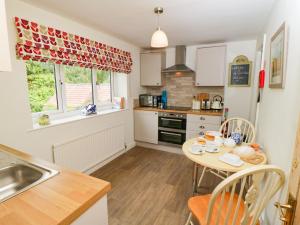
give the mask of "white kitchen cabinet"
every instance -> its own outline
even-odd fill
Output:
[[[140,82],[141,86],[161,86],[162,84],[162,75],[161,71],[165,66],[165,54],[161,52],[149,52],[145,53],[141,53],[140,58]]]
[[[135,140],[138,141],[146,142],[154,144],[158,144],[158,112],[150,111],[136,110],[134,111],[135,131]]]
[[[10,55],[8,38],[7,21],[6,15],[5,0],[0,0],[0,51],[0,72],[5,71],[11,71],[11,66]]]
[[[204,135],[206,131],[212,130],[217,131],[220,129],[221,123],[221,116],[210,116],[198,115],[194,115],[188,114],[187,117],[187,126],[186,139],[194,138],[200,135]]]
[[[199,48],[197,49],[196,62],[196,80],[195,85],[198,86],[224,86],[225,84],[225,78],[226,70],[225,72],[226,65],[225,61],[226,57],[226,46],[216,46],[214,47],[207,47]]]
[[[108,225],[108,218],[107,199],[107,195],[105,195],[86,211],[78,218],[73,222],[72,221],[71,225]]]

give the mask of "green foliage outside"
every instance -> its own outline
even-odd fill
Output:
[[[96,84],[99,85],[102,83],[110,83],[110,72],[97,70],[96,77]]]
[[[44,109],[44,105],[46,104],[50,97],[56,94],[55,85],[54,70],[54,66],[50,64],[35,62],[31,61],[27,61],[26,64],[27,73],[27,77],[29,93],[30,106],[32,112],[40,112],[46,110],[57,109],[57,105],[50,106],[46,109]]]
[[[44,63],[32,61],[27,61],[26,64],[27,73],[27,77],[29,92],[30,107],[32,112],[39,112],[53,110],[57,109],[57,103],[54,105],[47,103],[52,96],[56,95],[55,78],[54,65],[49,63]],[[64,79],[66,83],[77,84],[82,84],[91,83],[91,69],[84,68],[80,67],[64,66]],[[102,83],[110,83],[110,72],[103,71],[97,70],[96,75],[96,84],[99,85]]]
[[[91,81],[91,69],[79,67],[69,66],[64,66],[64,76],[65,82],[74,84],[85,83],[90,83]],[[96,75],[96,84],[99,85],[102,83],[108,83],[110,78],[110,73],[106,71],[103,71],[97,70]]]

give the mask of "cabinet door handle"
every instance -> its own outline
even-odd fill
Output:
[[[163,131],[160,133],[164,134],[178,136],[182,136],[182,134],[172,133]]]
[[[199,126],[199,128],[204,129],[205,129],[205,126],[201,126],[203,125]]]
[[[160,83],[156,83],[157,87],[159,84]]]
[[[171,118],[173,119],[163,118],[159,118],[162,120],[169,121],[174,121],[181,122],[183,121],[179,119],[175,119]]]

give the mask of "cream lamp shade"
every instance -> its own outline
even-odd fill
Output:
[[[153,34],[151,40],[151,47],[157,48],[161,48],[169,46],[168,45],[168,39],[164,31],[162,31],[159,27]]]
[[[154,9],[154,13],[157,14],[158,24],[157,29],[153,34],[151,40],[151,47],[156,48],[163,48],[168,46],[168,39],[165,32],[160,29],[159,21],[159,17],[163,12],[163,8],[161,7],[155,7]]]

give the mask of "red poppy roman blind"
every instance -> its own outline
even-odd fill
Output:
[[[58,64],[71,65],[98,69],[108,71],[120,72],[128,74],[131,72],[132,60],[130,52],[124,51],[93,40],[69,33],[50,27],[43,26],[37,23],[15,17],[15,22],[17,30],[18,41],[17,39],[16,51],[17,57],[26,60],[31,60],[45,62],[49,61]]]

